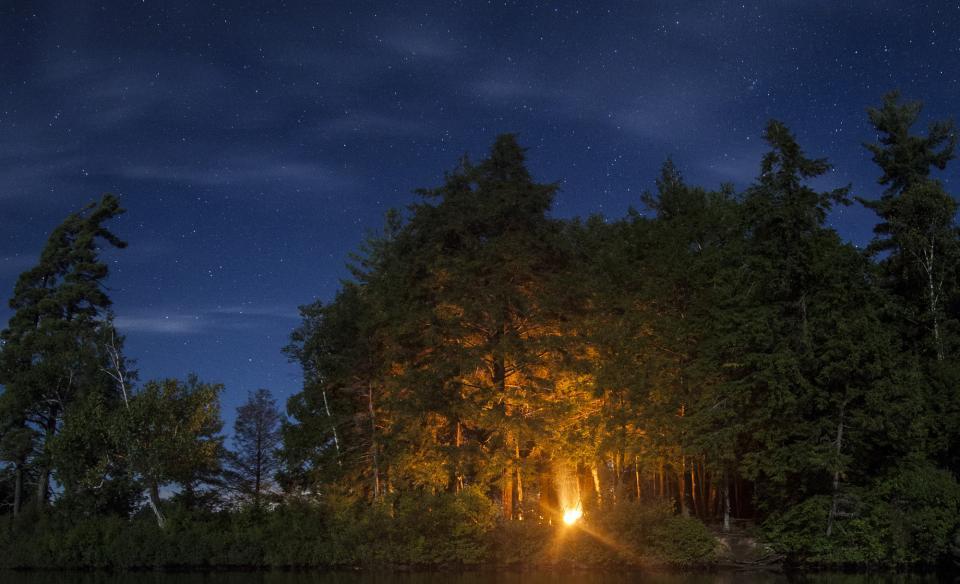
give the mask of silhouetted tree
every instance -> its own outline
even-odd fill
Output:
[[[281,416],[269,391],[265,389],[260,389],[249,395],[246,403],[237,409],[237,417],[234,424],[233,444],[234,448],[226,454],[225,480],[231,488],[252,503],[255,509],[260,509],[264,494],[270,492],[274,483],[274,476],[279,467],[278,452],[281,445],[281,436],[280,432]]]

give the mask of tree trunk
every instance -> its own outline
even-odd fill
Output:
[[[322,389],[322,394],[326,415],[329,421],[331,421],[331,425],[337,458],[338,467],[342,465],[340,458],[340,446],[336,428],[336,425],[332,423],[332,415],[328,403],[326,391]]]
[[[935,262],[934,264],[935,252],[934,244],[931,240],[928,250],[925,250],[924,266],[927,276],[929,307],[932,324],[937,361],[943,361],[944,357],[943,344],[941,339],[939,321],[939,294],[937,289],[935,273]]]
[[[517,504],[516,514],[518,519],[523,520],[523,500],[524,498],[522,477],[520,459],[519,440],[514,443],[515,448],[514,455],[515,453],[514,463],[515,473]]]
[[[689,511],[686,500],[686,459],[685,454],[681,454],[680,461],[680,468],[678,474],[678,494],[677,498],[680,506],[680,512],[683,517],[689,517]]]
[[[370,421],[371,443],[371,455],[373,475],[374,500],[380,499],[380,475],[378,461],[378,448],[376,438],[376,426],[374,405],[373,396],[373,389],[372,385],[368,385],[368,408]]]
[[[165,526],[165,518],[160,508],[160,502],[159,489],[156,482],[151,482],[148,491],[148,498],[149,504],[156,517],[158,525],[162,530]]]
[[[559,506],[559,496],[557,490],[557,481],[553,464],[549,455],[544,455],[543,462],[538,476],[539,496],[539,508],[542,516],[551,520],[555,517]]]
[[[701,511],[704,517],[710,514],[709,497],[710,475],[705,468],[705,462],[702,457],[697,466],[699,477],[699,498],[701,506]]]
[[[729,471],[724,471],[723,502],[723,528],[724,532],[729,532],[731,525],[731,511],[730,486]]]
[[[22,501],[23,479],[23,471],[22,464],[17,463],[15,471],[14,498],[13,507],[13,517],[17,517],[20,513]]]
[[[512,520],[514,515],[513,498],[513,478],[514,476],[513,469],[508,468],[504,470],[503,476],[502,493],[501,491],[503,516],[505,520]]]
[[[50,473],[49,462],[45,460],[40,465],[38,478],[36,504],[38,510],[44,509],[49,501],[49,491]],[[44,455],[47,455],[47,446],[53,438],[55,434],[59,412],[57,406],[52,406],[47,418],[44,423]]]
[[[701,516],[700,506],[702,502],[698,496],[697,489],[698,487],[696,477],[696,463],[691,464],[690,473],[691,500],[693,512],[695,516]]]
[[[637,501],[640,501],[642,492],[641,489],[641,480],[639,462],[639,457],[635,457],[634,471],[635,475],[636,485],[636,497]]]
[[[456,422],[455,431],[455,437],[456,457],[454,475],[454,485],[455,492],[459,493],[463,489],[464,483],[464,479],[462,469],[462,454],[461,450],[463,438],[462,424],[459,418]]]
[[[837,513],[838,501],[838,495],[840,479],[840,460],[842,445],[844,426],[845,403],[842,403],[840,410],[837,428],[835,446],[835,466],[833,476],[831,507],[830,508],[826,530],[826,537],[831,537],[834,521]]]
[[[666,498],[665,472],[664,465],[664,461],[661,456],[659,463],[659,497],[662,499]]]
[[[598,464],[595,461],[590,467],[593,483],[594,489],[596,496],[596,502],[598,507],[602,506],[603,500]]]
[[[258,427],[256,441],[256,461],[254,491],[254,509],[260,510],[261,489],[263,457],[262,434],[262,429]]]

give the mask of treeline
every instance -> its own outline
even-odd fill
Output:
[[[746,520],[791,561],[831,565],[929,565],[960,555],[960,358],[960,243],[954,199],[930,173],[951,161],[957,141],[952,124],[940,121],[917,134],[920,106],[893,93],[868,114],[880,141],[868,145],[885,191],[877,201],[853,198],[850,186],[823,192],[811,186],[831,169],[826,160],[808,157],[784,124],[772,120],[763,133],[769,148],[753,184],[741,191],[690,186],[670,160],[641,206],[623,219],[557,220],[548,214],[558,185],[535,182],[513,135],[500,136],[483,161],[462,160],[439,187],[422,190],[423,202],[389,215],[383,233],[370,238],[352,261],[352,277],[331,302],[306,305],[286,352],[304,371],[304,389],[289,401],[283,422],[265,394],[251,397],[250,411],[238,418],[234,455],[223,448],[217,402],[219,387],[194,381],[154,381],[137,389],[100,284],[108,270],[97,258],[98,242],[125,245],[102,225],[121,211],[112,197],[67,220],[52,236],[38,266],[21,277],[10,305],[16,312],[3,335],[0,371],[6,497],[11,511],[78,517],[101,527],[110,515],[126,529],[144,500],[156,519],[155,540],[185,541],[171,532],[201,520],[204,543],[234,533],[268,565],[455,564],[555,561],[563,545],[576,562],[693,564],[713,560],[716,550],[703,524],[722,532]],[[858,202],[879,217],[872,244],[860,251],[826,224],[831,209]],[[12,522],[4,548],[22,559],[50,529]],[[181,564],[174,553],[165,560],[106,560],[112,566]],[[584,512],[583,529],[563,530],[560,518],[571,509]],[[56,479],[56,504],[48,504],[51,475]],[[178,493],[168,501],[159,495],[168,484]],[[272,439],[267,447],[253,438],[258,431]],[[165,527],[165,509],[181,519]]]

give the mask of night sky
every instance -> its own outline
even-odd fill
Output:
[[[385,211],[417,200],[412,189],[437,185],[465,151],[479,159],[499,132],[515,132],[529,149],[530,168],[537,180],[561,182],[553,215],[620,217],[650,187],[663,160],[671,155],[691,182],[711,188],[728,181],[742,188],[754,178],[764,146],[759,137],[766,120],[777,117],[793,129],[808,154],[828,157],[837,167],[818,187],[853,184],[855,195],[878,196],[877,172],[861,143],[875,138],[864,111],[893,87],[926,102],[925,120],[953,116],[960,108],[960,9],[956,3],[815,0],[744,2],[344,2],[63,1],[5,0],[0,6],[0,297],[9,298],[18,274],[34,264],[49,232],[68,214],[107,191],[120,194],[128,212],[111,226],[131,246],[107,255],[113,268],[109,281],[119,328],[127,335],[127,355],[136,360],[142,379],[198,373],[204,380],[225,383],[224,413],[228,423],[248,392],[265,386],[282,401],[300,388],[300,373],[279,351],[298,322],[297,305],[332,298],[346,272],[343,264],[369,231],[380,229]],[[842,235],[859,245],[869,240],[874,216],[852,206],[830,217]],[[959,163],[941,176],[949,188],[960,180]],[[4,303],[0,323],[11,316]]]

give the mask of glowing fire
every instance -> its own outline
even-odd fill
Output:
[[[582,510],[579,506],[575,508],[566,509],[563,514],[563,521],[568,525],[572,525],[578,521],[582,516]]]

